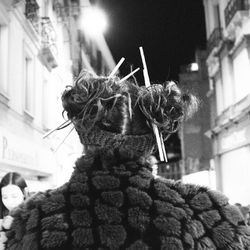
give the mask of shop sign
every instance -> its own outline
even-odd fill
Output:
[[[37,168],[38,162],[38,154],[35,148],[30,144],[25,141],[21,138],[10,134],[4,134],[0,133],[0,161],[16,165],[20,165],[24,167],[35,168]]]

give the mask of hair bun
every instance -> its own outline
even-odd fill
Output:
[[[62,101],[63,107],[66,112],[69,119],[83,117],[86,119],[95,116],[100,105],[101,104],[97,102],[102,98],[106,98],[110,96],[109,92],[113,92],[111,88],[111,83],[102,84],[108,79],[104,77],[96,77],[89,73],[84,71],[79,76],[75,82],[73,86],[69,86],[64,92],[62,96]]]
[[[160,130],[164,132],[171,133],[175,132],[178,128],[180,123],[184,117],[188,117],[197,110],[198,104],[196,97],[186,93],[184,95],[174,82],[167,82],[162,85],[158,84],[153,85],[147,88],[141,87],[139,98],[139,105],[143,113],[149,121],[157,125]]]
[[[62,96],[62,101],[64,110],[67,114],[68,118],[72,120],[77,131],[87,133],[96,125],[100,130],[125,135],[134,135],[151,134],[152,130],[149,124],[152,123],[156,124],[163,133],[173,133],[178,129],[180,122],[183,118],[191,115],[197,108],[197,102],[195,97],[180,90],[174,82],[167,82],[162,85],[158,84],[147,87],[140,87],[133,83],[128,81],[120,83],[120,79],[94,76],[83,71],[72,86],[68,87],[64,92]]]
[[[119,84],[119,79],[95,76],[87,72],[83,72],[78,77],[73,86],[69,86],[64,92],[62,96],[62,103],[64,110],[67,114],[68,118],[72,120],[79,130],[91,129],[97,122],[99,126],[106,127],[109,131],[109,126],[114,127],[115,132],[118,132],[118,127],[121,127],[120,123],[122,123],[121,114],[128,95],[126,84]],[[115,123],[118,126],[114,126]]]

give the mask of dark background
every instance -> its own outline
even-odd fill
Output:
[[[107,16],[109,25],[107,30],[104,35],[116,62],[123,56],[126,60],[120,70],[122,75],[126,75],[130,70],[130,63],[135,67],[141,67],[141,60],[139,50],[139,46],[143,46],[149,73],[152,81],[156,82],[168,80],[178,80],[179,66],[191,63],[194,59],[194,53],[196,48],[205,48],[206,41],[204,13],[202,0],[92,0],[93,3],[103,9]],[[142,72],[135,74],[139,81],[142,80]]]
[[[107,15],[109,25],[107,30],[104,35],[114,58],[117,63],[122,56],[126,59],[119,70],[122,77],[130,72],[130,64],[134,69],[138,67],[142,68],[141,58],[140,57],[139,46],[143,46],[145,56],[149,73],[150,79],[153,83],[160,83],[167,80],[171,80],[178,81],[179,69],[181,65],[187,65],[195,60],[195,48],[205,49],[206,43],[205,22],[203,5],[202,0],[92,0],[91,2],[101,8]],[[175,161],[180,159],[181,155],[181,150],[180,141],[177,134],[173,134],[165,143],[169,161]],[[135,75],[140,84],[144,84],[142,70]]]

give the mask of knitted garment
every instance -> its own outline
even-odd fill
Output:
[[[151,152],[155,144],[155,139],[153,134],[135,135],[126,135],[114,133],[100,129],[98,126],[94,126],[88,131],[79,131],[77,130],[81,141],[83,145],[94,145],[108,150],[110,149],[119,148],[123,150],[128,155],[132,158],[132,156],[145,155]]]
[[[176,182],[160,178],[154,178],[149,168],[144,164],[138,162],[121,160],[117,162],[103,163],[99,157],[89,157],[83,156],[76,163],[76,167],[69,182],[57,189],[37,194],[28,200],[12,213],[14,220],[12,227],[8,234],[8,241],[6,248],[12,250],[21,249],[25,250],[48,249],[66,250],[95,249],[124,249],[135,250],[158,249],[179,250],[198,249],[202,250],[223,249],[232,249],[237,250],[250,249],[250,229],[246,225],[237,207],[228,204],[228,199],[220,193],[212,191],[205,187],[200,187],[193,185],[185,185],[180,182]]]

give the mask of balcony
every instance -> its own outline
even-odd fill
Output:
[[[237,124],[239,121],[245,117],[248,117],[250,113],[250,94],[249,94],[242,99],[236,103],[232,105],[223,111],[215,120],[215,128],[213,128],[213,129],[215,133],[219,133],[222,129],[227,128],[233,125],[233,124]]]
[[[58,20],[62,21],[66,21],[69,17],[78,17],[80,13],[80,9],[79,0],[63,1],[57,0],[53,0],[53,9],[56,14]]]
[[[26,0],[25,3],[25,15],[26,17],[31,23],[37,32],[39,31],[39,19],[38,12],[39,6],[36,0]]]
[[[210,55],[214,48],[219,47],[220,43],[221,42],[223,37],[222,33],[222,29],[218,27],[214,29],[209,38],[207,42],[207,49],[208,55]]]
[[[249,0],[230,0],[224,11],[225,21],[226,28],[236,17],[236,23],[237,22],[241,22],[242,19],[249,9]],[[237,13],[238,17],[237,18],[236,15]]]
[[[40,53],[40,57],[45,66],[50,70],[58,66],[57,59],[56,61],[57,55],[56,37],[56,33],[49,17],[44,17],[42,18],[41,19],[41,43],[42,47]]]

